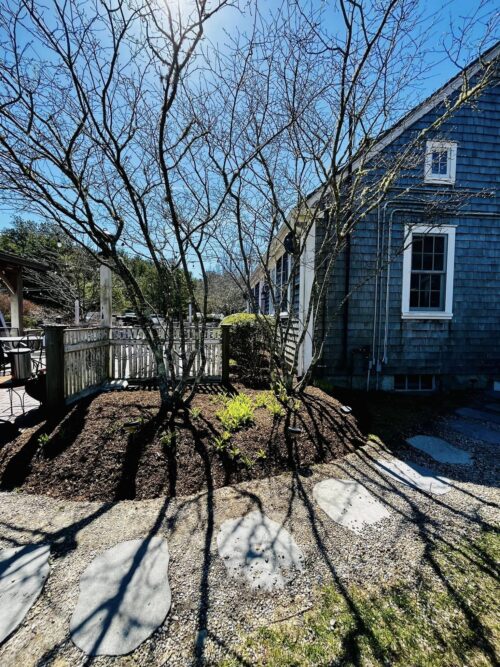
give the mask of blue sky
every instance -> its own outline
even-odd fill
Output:
[[[458,68],[447,56],[443,45],[450,45],[452,28],[456,35],[461,35],[465,26],[467,36],[459,56],[459,62],[462,66],[477,56],[479,46],[489,46],[494,39],[499,39],[500,35],[492,33],[487,44],[482,44],[482,39],[486,31],[486,21],[498,7],[497,0],[444,0],[421,0],[419,6],[424,16],[422,26],[426,34],[426,40],[429,50],[426,60],[429,67],[428,74],[419,87],[418,99],[414,99],[416,104],[430,94],[458,72]],[[207,30],[207,37],[212,41],[223,45],[227,35],[234,31],[236,25],[241,32],[250,27],[252,20],[248,7],[253,7],[256,0],[249,1],[246,13],[230,8],[218,14]],[[10,210],[0,209],[0,229],[8,226],[16,212]],[[259,0],[262,12],[275,10],[283,0]],[[321,8],[326,0],[311,0],[314,7]],[[335,15],[331,14],[332,25],[330,29],[335,30]],[[179,0],[181,4],[189,2],[189,0]],[[308,5],[310,0],[304,0]]]

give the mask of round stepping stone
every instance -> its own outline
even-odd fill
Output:
[[[129,653],[146,640],[165,619],[171,604],[171,593],[168,580],[169,555],[167,542],[158,536],[150,539],[137,539],[120,543],[94,558],[80,578],[80,595],[70,623],[70,631],[73,642],[88,655],[123,655]]]
[[[447,424],[451,429],[468,437],[474,440],[481,440],[489,444],[500,445],[500,430],[493,430],[493,428],[488,428],[476,423],[472,423],[464,419],[455,419],[447,422]]]
[[[380,472],[389,474],[396,481],[416,489],[437,495],[445,494],[451,490],[447,478],[441,476],[437,476],[435,472],[422,466],[412,463],[407,463],[397,459],[391,460],[380,459],[374,463]]]
[[[486,411],[481,410],[473,408],[463,407],[465,408],[460,408],[455,411],[457,415],[463,417],[485,422],[491,422],[489,423],[500,425],[500,414],[493,414]]]
[[[8,549],[0,551],[0,645],[19,626],[41,592],[50,570],[48,562],[50,553],[49,545],[28,545],[23,547]]]
[[[418,435],[407,439],[407,443],[411,446],[429,455],[435,460],[439,462],[452,464],[471,465],[472,461],[471,454],[463,450],[452,445],[443,439],[436,437],[424,435]]]
[[[218,551],[231,577],[244,579],[254,589],[270,590],[274,588],[282,588],[285,584],[286,578],[285,571],[292,569],[303,570],[303,554],[288,531],[279,524],[273,521],[259,511],[254,511],[242,517],[225,521],[222,525],[217,538]]]
[[[358,482],[338,479],[327,479],[316,484],[313,490],[313,497],[322,510],[333,520],[343,526],[357,533],[361,533],[364,527],[375,523],[390,516],[389,512],[382,503],[378,502],[368,490]]]

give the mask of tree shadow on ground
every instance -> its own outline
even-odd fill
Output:
[[[11,456],[8,446],[4,446],[0,453],[0,467],[4,467],[0,477],[0,490],[10,490],[19,487],[26,481],[38,456],[43,456],[44,459],[54,459],[73,444],[84,426],[88,411],[90,399],[84,399],[58,415],[43,415],[47,418],[31,435],[28,440],[17,449]],[[8,459],[6,465],[1,466],[1,458]],[[35,425],[39,423],[38,417]]]

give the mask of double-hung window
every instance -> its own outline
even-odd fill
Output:
[[[279,310],[279,312],[286,311],[288,306],[288,253],[285,252],[277,261],[276,266],[276,306]]]
[[[451,319],[452,314],[454,263],[455,239],[455,227],[451,226],[430,227],[422,226],[414,226],[406,229],[406,237],[403,266],[402,315],[404,319]]]
[[[437,141],[428,141],[426,144],[424,179],[426,183],[435,184],[454,184],[456,176],[457,145],[455,142]]]

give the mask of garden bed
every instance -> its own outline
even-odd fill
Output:
[[[212,489],[245,480],[261,478],[291,469],[306,469],[310,464],[332,461],[365,443],[354,416],[343,414],[340,403],[317,388],[309,388],[301,401],[285,412],[270,393],[235,387],[236,401],[232,401],[216,385],[200,388],[188,411],[182,411],[171,424],[158,419],[159,395],[153,391],[132,391],[103,394],[77,403],[56,423],[43,422],[22,432],[17,438],[0,448],[0,489],[5,490],[19,489],[60,498],[107,501],[153,498],[162,495],[187,495],[206,488]]]

